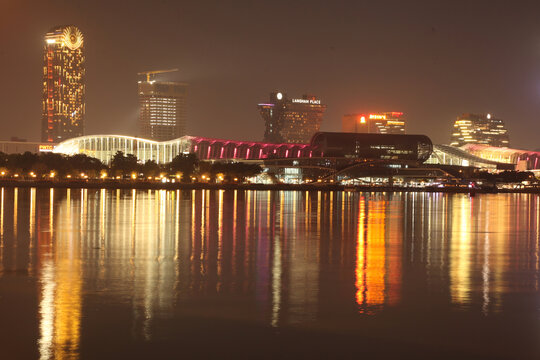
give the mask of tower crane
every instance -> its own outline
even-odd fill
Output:
[[[151,75],[155,75],[156,74],[174,72],[179,71],[179,69],[175,68],[176,69],[159,70],[147,71],[143,72],[139,72],[138,75],[146,75],[147,81],[148,82],[150,82],[150,79]]]

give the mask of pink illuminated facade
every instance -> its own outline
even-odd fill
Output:
[[[239,141],[215,139],[199,137],[186,137],[190,139],[192,146],[191,152],[195,153],[200,160],[225,159],[260,160],[272,158],[289,158],[312,157],[313,153],[309,144],[291,144],[287,143],[279,144],[259,142]]]

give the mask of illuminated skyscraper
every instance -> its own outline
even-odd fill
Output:
[[[319,131],[326,105],[321,104],[321,100],[311,95],[305,95],[301,98],[294,99],[290,99],[284,94],[280,92],[274,92],[270,94],[270,103],[258,104],[259,111],[265,123],[266,127],[263,141],[273,143],[309,143],[313,135]]]
[[[385,112],[381,113],[361,114],[352,114],[344,115],[342,119],[342,132],[367,133],[394,134],[405,134],[405,120],[402,112]]]
[[[502,120],[493,118],[490,114],[473,114],[467,113],[459,116],[454,124],[451,143],[452,146],[462,146],[468,144],[481,144],[498,147],[509,147],[509,139],[508,132]]]
[[[163,82],[151,80],[149,75],[168,71],[163,71],[147,72],[147,80],[138,82],[140,111],[139,124],[141,137],[159,141],[164,141],[178,138],[186,134],[186,105],[188,84],[179,82]]]
[[[83,36],[80,30],[72,25],[54,27],[45,36],[43,76],[42,113],[42,142],[60,142],[67,139],[84,135],[85,103],[85,61]]]

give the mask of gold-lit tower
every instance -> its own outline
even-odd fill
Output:
[[[43,78],[42,125],[42,141],[56,143],[74,137],[82,136],[84,132],[85,104],[85,63],[83,35],[79,29],[72,25],[54,27],[45,36]]]

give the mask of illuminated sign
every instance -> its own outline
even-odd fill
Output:
[[[293,99],[291,100],[293,103],[310,104],[320,105],[320,100],[306,99]]]
[[[386,120],[386,115],[382,114],[370,114],[369,117],[369,119],[382,120]]]
[[[366,119],[365,116],[361,116],[360,121],[362,124],[366,123]]]
[[[39,152],[51,152],[53,151],[54,147],[53,145],[39,145]]]

